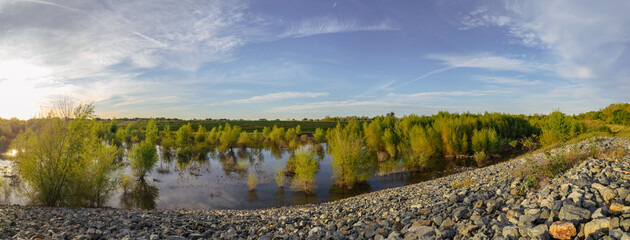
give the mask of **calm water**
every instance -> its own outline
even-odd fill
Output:
[[[373,161],[375,166],[379,171],[364,184],[356,185],[351,189],[338,187],[334,182],[330,160],[325,150],[320,153],[319,170],[315,177],[315,193],[309,195],[292,190],[289,177],[285,178],[284,188],[279,188],[274,178],[275,169],[283,167],[292,153],[257,149],[234,149],[233,154],[218,154],[214,152],[209,153],[206,160],[191,160],[187,161],[173,156],[169,157],[160,152],[160,159],[156,167],[145,178],[145,182],[139,182],[125,194],[120,190],[109,200],[108,206],[119,208],[198,209],[248,209],[300,204],[318,203],[336,200],[383,189],[411,184],[442,176],[438,172],[424,173],[404,173],[397,164],[379,164],[375,157]],[[253,191],[249,191],[247,184],[248,172],[254,172],[258,179],[258,184]],[[18,195],[13,191],[10,200],[12,204],[25,204],[25,198]],[[122,171],[131,172],[127,165]]]

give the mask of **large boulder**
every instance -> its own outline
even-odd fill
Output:
[[[573,237],[577,235],[577,230],[573,223],[565,221],[555,221],[550,227],[549,231],[552,237],[556,239],[572,239]]]

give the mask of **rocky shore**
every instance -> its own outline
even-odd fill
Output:
[[[544,162],[547,155],[541,153],[528,155],[509,161],[412,185],[375,192],[329,203],[254,210],[164,210],[140,211],[113,209],[83,209],[0,206],[0,239],[323,239],[554,239],[630,239],[630,156],[607,156],[603,154],[597,158],[589,158],[536,190],[524,190],[520,172],[530,166],[532,162]],[[582,142],[552,150],[552,154],[562,152],[596,150],[604,153],[618,148],[630,153],[630,143],[627,139],[604,138]]]

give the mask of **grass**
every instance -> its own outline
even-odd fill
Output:
[[[472,184],[475,182],[471,179],[466,179],[468,180],[465,180],[461,182],[455,182],[451,183],[451,187],[454,188],[461,188]]]

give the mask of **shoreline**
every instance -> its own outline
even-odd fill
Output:
[[[541,153],[524,155],[504,162],[415,184],[377,191],[326,203],[278,207],[250,210],[128,210],[109,208],[50,208],[26,206],[0,206],[0,238],[27,238],[38,237],[56,239],[173,239],[272,239],[335,238],[403,239],[434,238],[451,239],[476,238],[483,239],[496,237],[500,239],[535,238],[547,238],[552,236],[552,226],[555,222],[568,220],[565,208],[582,208],[583,215],[571,220],[578,236],[613,236],[613,240],[628,235],[626,227],[630,228],[630,211],[619,214],[602,209],[611,209],[611,203],[628,206],[630,187],[626,181],[617,181],[630,175],[615,170],[630,171],[629,155],[624,156],[626,161],[616,162],[605,159],[588,159],[549,182],[547,186],[520,196],[512,196],[511,191],[519,186],[522,180],[514,173],[527,167],[529,157],[536,161],[546,157]],[[597,141],[598,147],[604,150],[619,146],[630,149],[628,139],[602,138]],[[551,152],[570,151],[574,149],[588,149],[589,140],[552,150]],[[617,198],[604,201],[601,193],[594,186],[615,190]],[[594,229],[589,224],[595,220],[609,223],[607,229]],[[598,165],[599,172],[590,171]],[[607,182],[602,182],[603,175]]]

